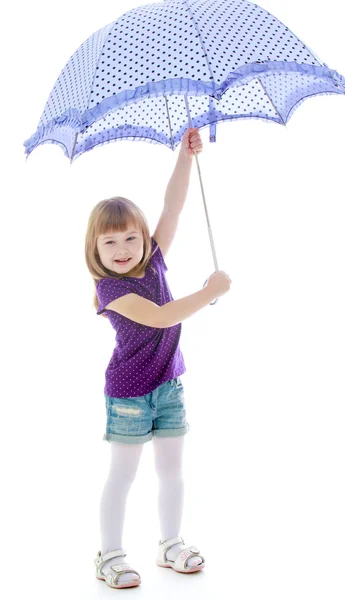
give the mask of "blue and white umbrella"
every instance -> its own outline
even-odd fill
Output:
[[[246,0],[165,0],[135,8],[91,35],[71,57],[58,78],[44,108],[36,133],[24,142],[27,156],[40,144],[49,143],[59,144],[71,162],[94,147],[121,139],[161,143],[174,151],[188,127],[210,127],[210,141],[215,143],[217,122],[246,118],[265,119],[285,126],[296,109],[308,97],[323,94],[345,94],[345,78],[320,60],[308,47],[281,22],[261,7]],[[203,188],[204,203],[215,267],[218,268]],[[201,184],[201,175],[197,156],[195,155]]]

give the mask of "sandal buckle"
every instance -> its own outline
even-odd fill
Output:
[[[123,571],[123,569],[121,565],[112,565],[112,567],[111,568],[118,573]]]
[[[130,565],[126,563],[123,563],[119,565],[111,565],[111,569],[118,573],[125,571],[130,568]]]

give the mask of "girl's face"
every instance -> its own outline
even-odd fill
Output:
[[[97,241],[97,248],[102,264],[108,269],[118,274],[124,275],[135,267],[141,261],[143,254],[143,236],[136,225],[131,224],[126,232],[110,232],[98,236]]]

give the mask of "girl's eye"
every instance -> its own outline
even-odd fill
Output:
[[[133,240],[136,238],[132,236],[132,237],[127,238],[127,240]],[[106,242],[106,244],[111,244],[116,242],[113,241],[110,241]]]

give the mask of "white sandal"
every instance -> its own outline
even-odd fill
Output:
[[[101,551],[99,551],[94,562],[96,566],[96,578],[106,581],[107,585],[113,588],[124,588],[136,586],[141,583],[140,574],[136,571],[130,568],[130,565],[124,562],[120,564],[110,565],[110,571],[106,574],[102,572],[102,567],[106,561],[116,557],[125,557],[126,554],[122,548],[117,550],[113,550],[101,555]],[[135,580],[117,583],[120,576],[127,573],[133,573],[139,576],[139,580]]]
[[[205,559],[200,555],[200,551],[194,546],[184,547],[178,554],[175,561],[167,559],[167,553],[172,546],[179,543],[185,543],[181,537],[175,537],[167,540],[163,542],[159,542],[159,547],[156,562],[157,565],[165,568],[169,567],[180,573],[189,573],[201,570],[205,565]],[[187,567],[187,563],[188,559],[193,556],[197,556],[202,559],[202,563],[196,566]]]

